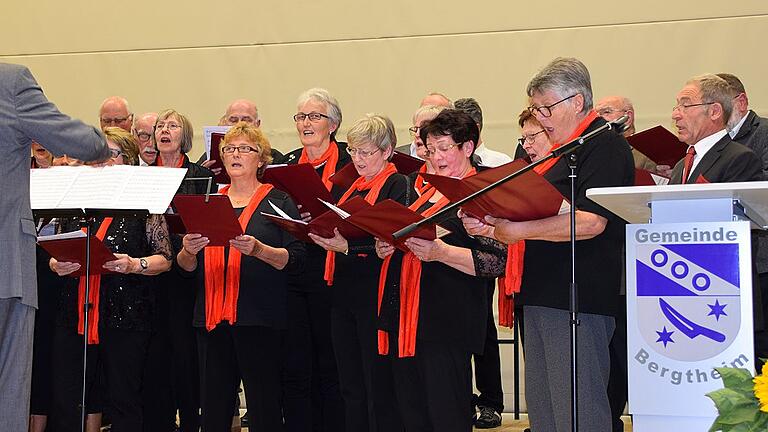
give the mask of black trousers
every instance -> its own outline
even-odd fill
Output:
[[[481,355],[474,354],[474,364],[475,384],[480,394],[473,398],[473,404],[476,406],[490,407],[499,413],[503,412],[504,407],[503,402],[503,391],[502,386],[500,352],[498,341],[498,335],[493,313],[493,299],[495,287],[495,281],[489,282],[488,293],[488,315],[486,337],[483,354]]]
[[[150,333],[126,330],[110,329],[100,329],[99,334],[100,343],[89,347],[88,358],[86,402],[88,413],[101,412],[103,404],[112,422],[112,431],[117,432],[129,431],[133,432],[143,430],[143,413],[141,391],[143,379],[143,367]],[[54,381],[54,406],[52,415],[53,431],[79,431],[80,419],[80,398],[82,386],[82,337],[73,330],[57,327],[54,339],[54,352],[59,368]],[[98,378],[101,373],[103,382]]]
[[[409,432],[472,432],[472,424],[470,412],[472,402],[470,351],[440,342],[417,340],[416,356],[412,358],[392,358],[397,355],[397,343],[392,344],[392,337],[390,343],[392,366],[398,403],[405,428]]]
[[[390,361],[378,355],[376,320],[376,304],[367,307],[351,309],[344,307],[333,307],[331,314],[331,324],[333,343],[339,374],[340,387],[345,407],[346,431],[399,432],[404,429],[398,413]]]
[[[230,432],[236,396],[234,390],[242,377],[249,415],[249,431],[279,432],[283,430],[282,414],[280,404],[281,384],[280,380],[282,334],[280,330],[261,326],[234,326],[224,323],[209,332],[202,328],[197,329],[201,374],[202,432]]]
[[[626,297],[622,295],[620,298],[621,306],[615,318],[616,327],[609,345],[610,363],[610,372],[607,390],[611,412],[612,426],[612,432],[621,432],[625,429],[621,417],[624,411],[628,397],[628,376],[627,353],[627,334]]]
[[[330,290],[319,292],[305,292],[289,290],[287,299],[288,309],[288,325],[284,347],[283,409],[286,432],[344,432],[344,406],[340,391],[337,369],[332,345],[330,324],[331,298]]]
[[[170,331],[171,348],[172,386],[173,396],[179,417],[179,432],[198,432],[200,425],[200,374],[198,362],[198,351],[196,331],[192,324],[195,298],[194,293],[187,284],[169,285],[169,295],[170,301],[168,323]]]
[[[144,404],[144,432],[164,432],[173,431],[176,426],[176,412],[177,408],[173,390],[174,378],[172,340],[167,320],[160,323],[160,327],[151,335],[148,344],[147,358],[145,363],[143,396]]]

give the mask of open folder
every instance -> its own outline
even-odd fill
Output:
[[[219,184],[230,184],[231,180],[225,168],[219,148],[221,140],[225,137],[225,133],[212,132],[210,139],[210,145],[209,160],[215,160],[216,162],[208,168],[211,169],[219,168],[222,170],[217,174],[215,176],[215,181]]]
[[[685,156],[687,149],[687,145],[679,141],[675,135],[664,127],[660,125],[637,133],[626,138],[631,146],[646,156],[658,165],[666,165],[672,167],[681,159]]]
[[[667,177],[639,168],[635,168],[635,186],[647,186],[664,185],[669,184],[670,179]]]
[[[401,152],[395,151],[390,161],[396,166],[397,172],[406,176],[420,169],[425,162],[422,160]],[[349,163],[330,177],[330,181],[335,185],[339,186],[345,190],[351,187],[352,183],[360,177],[353,163]]]
[[[243,234],[243,231],[229,199],[226,195],[210,195],[207,203],[205,195],[178,195],[173,198],[173,206],[176,212],[180,216],[187,233],[200,234],[210,240],[209,246],[228,246],[231,239]]]
[[[567,212],[569,208],[569,203],[556,188],[543,177],[533,171],[529,171],[464,204],[461,210],[481,220],[488,215],[515,221],[526,221],[540,219]],[[513,173],[527,165],[524,160],[519,159],[498,167],[482,171],[472,176],[462,179],[431,174],[419,174],[452,202],[460,200]]]
[[[301,213],[309,212],[314,219],[329,210],[317,199],[320,199],[329,202],[333,200],[330,193],[311,164],[305,163],[292,165],[271,165],[266,168],[263,179],[264,182],[273,184],[276,188],[289,194],[298,205],[301,205]]]
[[[357,196],[337,207],[333,206],[335,211],[328,211],[308,222],[292,218],[282,210],[270,202],[272,207],[276,214],[260,213],[265,217],[293,235],[300,240],[309,243],[314,243],[307,234],[312,233],[324,238],[330,238],[334,236],[334,228],[338,228],[340,235],[348,240],[365,238],[370,236],[367,232],[346,221],[349,216],[365,208],[372,207],[361,197]]]
[[[69,276],[78,277],[85,275],[86,251],[86,233],[81,230],[71,232],[47,236],[42,236],[38,238],[38,244],[59,262],[71,262],[80,264],[81,268],[77,271],[70,274]],[[107,262],[112,261],[118,258],[106,247],[102,241],[93,236],[90,239],[90,262],[91,264],[90,275],[113,273],[102,266]]]

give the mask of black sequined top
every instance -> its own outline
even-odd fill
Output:
[[[150,277],[138,274],[109,274],[101,276],[99,311],[99,328],[108,328],[139,331],[152,331],[156,300],[154,291],[151,287]],[[173,259],[167,226],[161,216],[153,215],[148,218],[115,218],[109,228],[103,241],[109,250],[115,253],[123,253],[135,258],[156,255],[162,255],[169,260]],[[77,303],[79,278],[67,277],[59,299],[59,306],[56,321],[58,326],[77,327],[78,319],[78,308]],[[69,232],[79,229],[76,220],[64,220],[60,228],[60,232]],[[98,219],[95,227],[100,226],[102,220]]]

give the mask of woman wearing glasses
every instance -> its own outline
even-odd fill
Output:
[[[271,146],[259,129],[241,122],[229,130],[220,143],[223,164],[232,182],[220,192],[228,196],[245,233],[231,240],[228,247],[208,247],[208,239],[198,234],[184,235],[182,250],[177,255],[178,266],[195,279],[197,290],[193,320],[200,348],[201,382],[203,386],[202,431],[230,431],[236,396],[235,390],[241,377],[244,384],[250,422],[249,431],[283,431],[282,411],[280,406],[282,357],[281,352],[283,330],[287,321],[286,305],[288,288],[288,272],[299,272],[304,252],[303,244],[264,218],[260,212],[273,213],[271,203],[296,219],[300,213],[288,195],[259,180],[271,159]]]
[[[310,233],[315,243],[327,251],[325,266],[325,279],[332,292],[331,328],[341,390],[345,405],[346,431],[402,431],[403,427],[396,408],[391,370],[388,363],[377,355],[377,286],[381,262],[375,252],[375,240],[371,237],[360,240],[347,240],[337,231],[333,238],[324,238]],[[408,179],[399,173],[390,160],[397,142],[394,126],[389,118],[374,114],[369,114],[352,124],[347,136],[350,145],[346,148],[358,173],[359,177],[338,201],[339,205],[355,197],[361,197],[372,205],[388,198],[409,206],[412,194]]]
[[[521,129],[522,135],[518,140],[519,146],[523,148],[531,162],[536,162],[548,154],[552,148],[552,144],[545,130],[541,124],[529,110],[525,109],[519,114],[518,123]]]
[[[388,244],[378,240],[376,247],[378,256],[384,259],[380,289],[382,293],[380,324],[388,333],[388,338],[379,338],[380,353],[388,353],[394,373],[397,399],[406,430],[462,431],[472,431],[472,420],[469,410],[472,405],[470,353],[482,353],[488,316],[487,286],[490,280],[504,273],[506,250],[499,242],[486,238],[475,238],[467,234],[455,212],[441,226],[451,232],[437,240],[411,238],[405,241],[410,252],[403,255]],[[479,134],[478,126],[467,113],[447,108],[420,129],[421,138],[426,144],[429,159],[437,174],[463,178],[475,174],[471,159]],[[435,214],[450,202],[434,188],[430,186],[409,208],[425,217]]]
[[[416,156],[425,161],[420,170],[409,175],[415,190],[419,195],[430,187],[419,174],[424,173],[433,174],[435,171],[430,162],[425,145],[420,136],[419,131],[422,125],[435,118],[445,107],[443,106],[428,105],[418,108],[413,115],[413,126],[409,128],[414,143],[416,147]]]
[[[339,388],[338,377],[331,339],[330,321],[331,293],[324,279],[326,251],[317,245],[307,245],[306,262],[302,273],[292,275],[288,295],[288,324],[285,366],[284,397],[285,427],[288,432],[310,432],[314,424],[321,425],[327,430],[343,430],[344,420],[344,407]],[[313,166],[336,202],[344,191],[330,182],[329,177],[351,161],[344,142],[336,142],[336,133],[342,121],[341,110],[337,101],[326,89],[313,88],[301,94],[297,102],[297,112],[294,116],[297,131],[302,147],[286,154],[283,160],[286,164],[309,163]],[[309,213],[301,213],[304,219],[309,220]],[[313,404],[319,405],[320,409],[313,409]],[[313,417],[313,413],[318,413],[321,418]]]
[[[579,324],[578,353],[579,366],[579,430],[611,431],[611,414],[606,390],[609,376],[609,343],[615,328],[614,316],[620,307],[619,296],[623,263],[624,221],[585,197],[586,191],[594,187],[629,186],[634,183],[634,167],[631,152],[625,139],[611,130],[587,142],[577,151],[576,206],[576,282],[579,288]],[[570,231],[569,214],[532,221],[515,222],[491,218],[485,221],[464,216],[464,225],[471,234],[492,237],[510,245],[526,240],[520,292],[516,298],[523,307],[524,316],[526,368],[525,377],[526,398],[532,430],[571,431],[570,392],[562,388],[569,376],[569,363],[556,360],[570,357],[569,292],[571,274],[570,259]],[[606,123],[593,109],[591,84],[588,70],[582,62],[573,58],[557,58],[549,64],[530,81],[527,88],[532,104],[529,109],[556,147],[566,143]],[[566,197],[570,194],[570,171],[567,157],[548,160],[534,169],[549,181]]]
[[[148,276],[166,272],[171,266],[172,253],[164,217],[152,214],[147,218],[123,217],[99,218],[94,226],[95,234],[118,259],[103,264],[108,273],[91,278],[89,302],[93,304],[88,328],[84,329],[83,309],[85,277],[67,277],[59,301],[56,332],[54,338],[54,353],[58,372],[54,375],[52,421],[54,430],[78,430],[80,421],[79,405],[82,386],[82,332],[86,332],[90,346],[88,354],[87,408],[90,414],[101,412],[99,390],[104,390],[104,403],[110,407],[112,430],[119,431],[143,430],[142,407],[143,368],[156,311],[156,294]],[[111,127],[103,130],[112,156],[106,165],[138,165],[138,146],[130,133],[118,128]],[[78,263],[59,262],[52,258],[49,267],[60,276],[66,276],[81,269]],[[62,220],[61,233],[80,229],[76,220]],[[98,430],[100,419],[89,416],[88,427]],[[100,386],[97,369],[100,363],[105,381]]]
[[[153,349],[147,360],[147,373],[155,377],[147,387],[145,409],[147,422],[157,428],[167,428],[169,423],[175,424],[175,412],[178,407],[181,431],[197,430],[199,426],[200,392],[199,388],[198,351],[194,328],[190,325],[195,301],[194,291],[189,289],[188,283],[175,270],[154,278],[161,312],[158,316],[158,331],[152,341]],[[192,150],[193,126],[186,116],[172,109],[159,112],[150,141],[158,152],[154,166],[177,168],[187,168],[185,179],[180,186],[176,194],[201,194],[217,192],[213,172],[189,160],[187,153]],[[182,249],[182,235],[170,234],[174,257]],[[175,395],[175,400],[168,400],[169,395]]]

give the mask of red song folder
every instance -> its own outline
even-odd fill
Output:
[[[687,149],[687,145],[679,141],[675,135],[661,125],[639,132],[627,138],[630,145],[646,156],[658,165],[667,165],[672,167],[681,159],[685,156]]]
[[[243,234],[243,231],[228,197],[224,195],[209,195],[209,202],[205,202],[206,195],[176,195],[171,203],[180,216],[187,233],[196,233],[208,238],[210,242],[207,246],[228,246],[231,239]]]
[[[488,215],[515,221],[524,221],[535,220],[553,216],[568,210],[568,202],[556,188],[540,175],[533,171],[529,171],[464,204],[461,209],[477,218],[481,219]],[[462,179],[442,176],[434,174],[419,174],[452,202],[460,200],[503,178],[527,165],[524,160],[519,159],[497,167],[482,171],[472,176]]]
[[[81,268],[77,271],[70,274],[69,276],[78,277],[85,275],[86,252],[86,234],[82,231],[76,231],[68,234],[40,237],[38,240],[39,245],[49,253],[55,259],[60,262],[72,262],[80,264]],[[114,274],[102,266],[107,262],[118,259],[103,243],[94,236],[90,236],[90,247],[91,275],[102,274]]]
[[[665,185],[669,183],[669,178],[651,172],[640,168],[635,168],[635,186],[646,186]]]
[[[297,204],[301,206],[300,213],[309,212],[314,219],[329,210],[318,200],[318,198],[329,202],[333,200],[329,192],[311,164],[305,163],[292,165],[282,165],[268,166],[264,174],[264,182],[273,184],[276,188],[289,194]]]
[[[326,238],[334,237],[334,228],[338,228],[341,236],[348,240],[353,239],[360,239],[369,237],[369,234],[365,231],[348,222],[334,211],[328,211],[308,223],[303,221],[290,218],[287,214],[279,214],[282,213],[275,208],[277,215],[261,212],[262,215],[293,235],[300,240],[309,243],[314,243],[308,235],[310,232],[317,235]],[[362,197],[356,196],[338,207],[345,212],[350,214],[354,214],[363,209],[371,207]]]
[[[433,240],[448,233],[448,231],[434,224],[424,224],[406,236],[395,240],[392,235],[401,229],[424,218],[420,214],[391,199],[385,199],[368,208],[362,209],[345,220],[370,233],[373,236],[393,245],[406,252],[409,250],[404,243],[407,238],[414,237],[429,240]]]
[[[231,180],[228,175],[222,159],[222,156],[219,149],[221,140],[222,140],[225,134],[213,132],[211,136],[210,159],[217,161],[208,169],[221,168],[221,172],[215,176],[215,182],[219,184],[230,184]]]
[[[395,151],[391,160],[400,174],[407,175],[419,170],[425,161],[411,156],[407,154]],[[335,185],[339,186],[345,190],[351,187],[352,183],[360,177],[353,163],[349,163],[330,177],[330,181]]]

